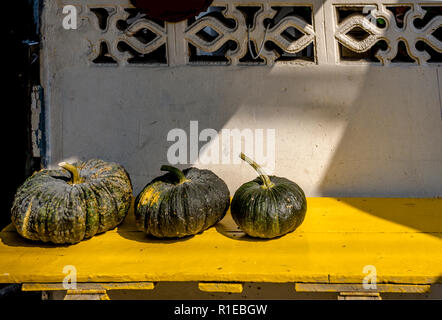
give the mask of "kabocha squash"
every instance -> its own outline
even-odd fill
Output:
[[[86,162],[80,161],[74,164],[62,163],[58,165],[62,168],[55,170],[42,170],[29,177],[17,191],[11,211],[12,222],[19,234],[28,239],[59,244],[73,244],[114,228],[123,221],[131,205],[132,197],[132,185],[128,174],[123,167],[115,163],[110,163],[99,160],[90,160]]]
[[[241,153],[241,158],[253,167],[258,172],[259,177],[252,181],[245,183],[236,191],[231,204],[231,213],[234,220],[241,229],[247,234],[253,237],[264,238],[274,238],[286,234],[295,230],[303,221],[305,217],[307,206],[305,195],[302,189],[295,183],[283,177],[267,176],[256,162]]]
[[[137,227],[148,235],[160,238],[179,238],[199,233],[213,226],[225,216],[230,204],[230,194],[226,183],[212,172],[208,170],[202,170],[195,168],[186,169],[182,171],[177,168],[169,166],[162,166],[161,171],[168,171],[168,173],[151,181],[135,199],[135,212]]]

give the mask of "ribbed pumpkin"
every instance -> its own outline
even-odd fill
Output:
[[[230,194],[227,186],[223,180],[209,170],[202,170],[195,168],[189,168],[182,171],[177,168],[169,166],[162,166],[161,171],[168,171],[168,173],[151,181],[135,199],[135,214],[138,227],[148,235],[160,238],[179,238],[199,233],[213,226],[225,216],[230,204]]]
[[[86,162],[78,162],[74,164],[63,163],[59,164],[60,169],[52,170],[44,169],[29,177],[17,191],[11,211],[12,222],[19,234],[28,239],[59,244],[74,244],[98,234],[114,228],[122,222],[130,208],[132,196],[132,185],[128,174],[123,167],[115,163],[110,163],[99,160],[91,160]]]
[[[303,221],[305,217],[307,206],[305,195],[302,189],[295,183],[283,177],[267,176],[258,164],[243,154],[241,154],[241,158],[253,167],[258,172],[259,177],[252,181],[245,183],[236,191],[231,204],[231,213],[234,220],[237,224],[244,232],[253,237],[264,238],[274,238],[286,234],[295,230]]]

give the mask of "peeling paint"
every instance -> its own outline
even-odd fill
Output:
[[[34,86],[32,90],[31,97],[31,119],[32,141],[32,157],[41,157],[40,147],[42,139],[42,132],[40,129],[40,120],[42,111],[41,98],[40,94],[41,92],[41,86]]]

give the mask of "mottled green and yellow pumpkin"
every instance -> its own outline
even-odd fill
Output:
[[[227,186],[224,181],[211,171],[192,168],[182,170],[169,166],[164,166],[160,169],[168,173],[151,181],[135,199],[135,214],[138,227],[148,235],[160,238],[179,238],[199,233],[213,226],[225,216],[230,204],[230,194]]]
[[[294,182],[282,177],[272,176],[267,176],[256,162],[241,153],[241,158],[252,166],[258,172],[259,177],[252,181],[245,183],[236,191],[231,204],[231,213],[234,220],[241,229],[247,234],[253,237],[264,238],[273,238],[278,237],[293,231],[302,223],[305,217],[307,206],[305,195],[302,189]]]
[[[132,185],[128,174],[123,167],[115,163],[110,163],[99,160],[92,160],[85,162],[78,162],[74,164],[60,163],[60,169],[52,170],[45,169],[37,172],[26,180],[16,193],[11,212],[12,222],[19,234],[28,239],[59,244],[73,244],[114,228],[123,221],[131,205],[132,195]]]

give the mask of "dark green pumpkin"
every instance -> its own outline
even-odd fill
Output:
[[[307,204],[304,192],[297,184],[285,178],[273,176],[268,176],[262,171],[261,167],[242,153],[241,158],[248,163],[258,172],[260,176],[254,180],[244,184],[236,191],[231,204],[231,213],[234,220],[243,231],[250,236],[261,238],[273,238],[281,236],[295,230],[304,220],[307,208]]]
[[[222,179],[209,170],[202,170],[195,168],[190,168],[182,171],[176,168],[164,165],[161,170],[170,172],[151,181],[135,199],[135,214],[138,227],[148,235],[160,238],[179,238],[199,233],[213,226],[225,216],[230,204],[230,194],[227,186]]]
[[[132,198],[132,186],[129,176],[123,167],[115,163],[110,163],[99,160],[91,160],[86,162],[78,162],[74,164],[60,163],[61,169],[57,170],[42,170],[29,177],[17,191],[11,211],[12,222],[19,234],[28,239],[59,244],[68,244],[77,243],[85,239],[114,228],[123,221],[130,207]]]

